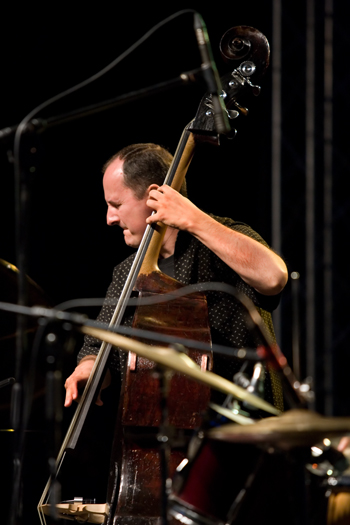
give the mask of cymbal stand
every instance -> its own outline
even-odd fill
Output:
[[[61,502],[61,485],[57,478],[58,472],[56,461],[57,452],[62,441],[63,402],[62,395],[62,357],[69,352],[70,335],[72,328],[71,322],[63,322],[54,318],[49,320],[41,320],[43,325],[42,336],[42,341],[44,348],[44,353],[47,365],[46,384],[45,414],[47,426],[46,430],[48,438],[47,454],[49,474],[51,482],[51,487],[48,496],[48,501],[50,504],[50,518],[55,522],[59,521],[56,509],[56,505]]]
[[[162,525],[167,525],[167,518],[168,498],[171,480],[169,477],[168,466],[170,461],[171,445],[171,438],[173,434],[173,428],[169,425],[168,412],[168,404],[167,400],[170,387],[170,383],[173,372],[168,369],[158,369],[156,373],[159,380],[161,396],[161,412],[162,416],[161,423],[159,427],[159,432],[157,436],[157,440],[159,444],[160,452],[161,480],[161,521]]]

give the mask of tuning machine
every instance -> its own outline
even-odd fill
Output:
[[[206,97],[205,102],[205,106],[207,107],[206,114],[207,117],[210,117],[214,115],[214,109],[212,101],[212,96],[211,94]],[[229,119],[231,120],[237,118],[239,115],[239,111],[235,110],[230,110],[226,108],[226,112]],[[226,92],[223,90],[220,95],[221,98],[225,99],[227,96]]]
[[[255,64],[251,61],[245,61],[237,68],[233,70],[231,74],[232,78],[229,83],[229,86],[232,88],[236,87],[237,84],[243,86],[248,85],[252,90],[253,95],[258,96],[261,91],[261,87],[252,83],[249,77],[253,75],[256,70]]]

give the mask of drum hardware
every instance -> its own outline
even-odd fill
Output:
[[[298,381],[295,381],[293,385],[296,391],[299,392],[300,396],[308,403],[306,404],[313,403],[315,400],[315,393],[313,389],[313,379],[310,377],[306,377],[302,382]]]
[[[343,453],[332,447],[330,439],[326,439],[318,446],[311,447],[311,460],[305,467],[313,474],[323,477],[331,478],[335,479],[340,476],[349,468],[350,464],[349,460],[345,457]],[[334,483],[330,482],[331,486]]]
[[[240,371],[233,376],[233,383],[236,384],[244,389],[249,393],[257,396],[262,399],[264,398],[264,388],[265,372],[262,363],[259,362],[254,365],[253,373],[251,378],[244,372],[250,362],[245,361],[241,367]],[[250,414],[250,411],[255,411],[259,409],[256,406],[245,401],[240,405],[236,399],[234,399],[232,395],[226,396],[226,398],[222,406],[232,411],[233,414],[239,414],[245,417],[249,418]]]
[[[265,377],[265,373],[262,364],[259,362],[254,365],[253,373],[251,378],[244,372],[248,365],[248,361],[245,361],[242,366],[239,372],[234,375],[233,379],[234,383],[246,389],[251,393],[258,393],[262,398],[263,394],[263,382]]]
[[[336,477],[330,476],[326,481],[328,487],[332,489],[336,487],[348,487],[350,490],[350,475],[341,475],[343,476]]]
[[[264,391],[265,371],[263,366],[261,362],[257,362],[254,366],[253,374],[247,387],[248,392],[257,396],[263,399],[264,397]],[[247,409],[251,411],[252,410],[256,410],[256,407],[246,402],[243,402],[243,406]]]
[[[171,453],[171,450],[174,444],[175,427],[169,423],[168,400],[168,395],[170,391],[170,383],[173,371],[169,369],[163,368],[157,366],[153,373],[157,375],[159,380],[159,388],[161,395],[161,420],[159,426],[159,430],[156,437],[158,443],[158,447],[160,451],[160,464],[161,486],[161,505],[162,523],[167,523],[167,502],[171,487],[171,476],[169,476],[169,469]]]

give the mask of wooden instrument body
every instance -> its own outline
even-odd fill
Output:
[[[180,338],[190,339],[211,344],[206,298],[203,294],[196,293],[183,297],[176,297],[170,301],[140,307],[136,310],[133,326],[145,330]],[[153,426],[158,426],[162,424],[161,403],[161,395],[158,376],[153,373],[155,364],[130,352],[129,355],[123,394],[124,400],[124,407],[121,420],[124,425]],[[180,374],[173,374],[169,384],[170,388],[167,397],[168,418],[169,424],[181,428],[194,428],[200,424],[202,412],[206,410],[210,395],[210,389]],[[179,282],[159,272],[153,272],[143,284],[140,278],[136,285],[141,287],[140,297],[155,296],[166,293],[181,286]],[[212,353],[189,349],[187,354],[204,370],[212,370]]]
[[[162,514],[162,496],[165,481],[164,476],[172,478],[178,465],[185,458],[187,443],[186,437],[178,430],[190,431],[200,425],[210,399],[210,388],[196,382],[180,373],[172,373],[170,378],[165,379],[166,384],[162,384],[162,372],[158,370],[153,362],[129,352],[128,357],[128,364],[123,382],[111,467],[112,476],[109,484],[109,496],[112,500],[112,487],[116,486],[115,465],[119,474],[117,482],[118,493],[113,523],[154,524],[158,523]],[[135,314],[133,324],[135,328],[176,337],[191,339],[211,344],[206,298],[204,294],[194,293],[184,297],[174,296],[173,300],[138,307]],[[170,294],[183,286],[180,282],[156,270],[146,276],[141,273],[135,285],[140,297],[158,296],[166,293]],[[189,349],[188,354],[203,370],[212,369],[213,364],[212,353]],[[171,433],[165,444],[157,440],[164,427]],[[165,451],[167,464],[163,465]],[[166,452],[162,447],[167,446]]]

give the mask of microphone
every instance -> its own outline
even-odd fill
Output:
[[[194,13],[194,27],[199,50],[201,55],[202,63],[201,68],[209,90],[212,95],[212,101],[214,113],[214,119],[217,131],[221,134],[228,134],[231,130],[228,118],[225,104],[221,96],[222,90],[220,78],[217,71],[216,65],[213,58],[212,51],[207,30],[203,18],[198,13]]]

